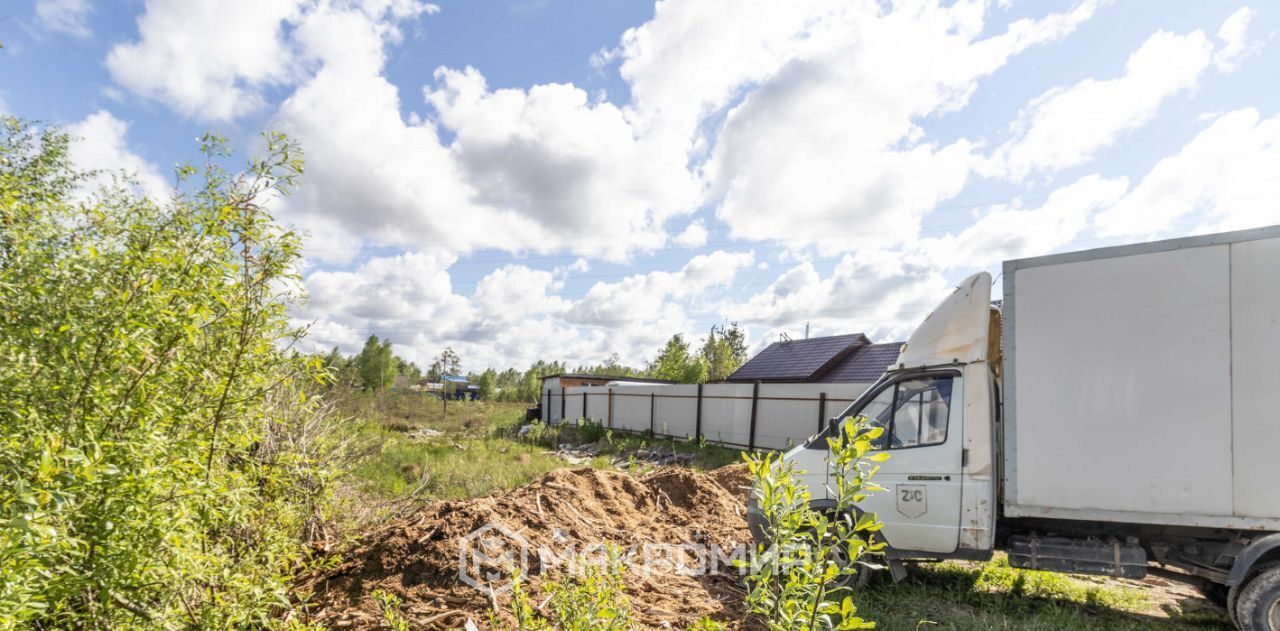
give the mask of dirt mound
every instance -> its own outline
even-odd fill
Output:
[[[752,479],[747,464],[742,463],[720,467],[708,473],[709,477],[739,499],[745,502],[750,493]]]
[[[371,595],[376,590],[388,591],[404,600],[401,610],[413,628],[458,628],[468,619],[486,628],[493,603],[489,594],[463,582],[459,573],[465,557],[469,574],[502,579],[520,550],[526,550],[530,589],[536,594],[541,573],[571,558],[601,558],[604,543],[620,546],[631,562],[626,581],[636,619],[644,626],[681,628],[704,614],[731,624],[739,618],[743,592],[738,575],[727,560],[739,545],[750,543],[743,515],[745,468],[735,464],[707,475],[680,468],[665,469],[643,476],[586,468],[554,471],[535,482],[504,495],[463,501],[436,502],[367,536],[364,544],[349,554],[345,563],[311,582],[316,620],[341,628],[374,628],[381,624],[380,608]],[[495,597],[500,610],[506,606],[505,594]],[[477,562],[473,551],[485,552]]]

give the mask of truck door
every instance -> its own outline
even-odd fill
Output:
[[[869,496],[858,508],[875,514],[885,525],[881,533],[894,549],[943,553],[954,552],[958,546],[961,505],[963,380],[957,371],[932,371],[902,376],[884,383],[860,410],[853,411],[852,416],[865,416],[875,425],[885,429],[876,446],[891,455],[872,480],[887,490]]]

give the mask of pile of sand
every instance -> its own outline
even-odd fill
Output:
[[[460,580],[460,547],[478,540],[468,536],[481,529],[490,543],[495,538],[512,545],[520,538],[536,551],[528,557],[530,591],[536,595],[543,568],[536,549],[550,550],[567,558],[596,544],[613,543],[636,555],[648,544],[692,544],[700,550],[733,551],[738,545],[750,545],[743,514],[745,465],[733,465],[707,475],[676,467],[640,476],[586,468],[555,471],[526,486],[503,495],[463,501],[436,502],[363,538],[365,543],[347,555],[347,561],[325,575],[310,580],[306,587],[314,592],[313,619],[337,628],[375,628],[382,625],[379,606],[370,594],[379,589],[396,595],[405,603],[400,608],[413,628],[458,628],[470,620],[482,628],[488,627],[495,598]],[[649,628],[681,628],[704,615],[732,624],[740,619],[743,591],[738,573],[726,563],[710,562],[721,569],[702,575],[687,575],[709,562],[686,555],[674,563],[647,563],[648,572],[629,571],[626,576],[627,591],[637,622]],[[506,594],[496,596],[496,603],[505,616]],[[657,546],[666,551],[693,549]]]

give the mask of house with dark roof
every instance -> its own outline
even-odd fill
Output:
[[[727,378],[727,382],[805,383],[873,383],[897,360],[903,342],[874,344],[864,333],[849,334],[796,340],[784,340],[772,343]]]

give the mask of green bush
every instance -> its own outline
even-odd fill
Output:
[[[126,180],[84,199],[80,188],[88,180],[67,161],[68,137],[6,118],[0,131],[0,454],[0,627],[77,628],[267,626],[289,602],[289,576],[307,562],[305,539],[318,534],[329,480],[317,403],[304,395],[316,369],[286,350],[298,333],[289,326],[285,309],[297,292],[298,238],[276,226],[263,203],[286,190],[302,169],[293,146],[280,136],[268,136],[266,156],[237,176],[219,167],[229,156],[218,137],[204,138],[205,165],[180,167],[173,197],[161,202],[140,197]]]
[[[624,584],[625,568],[620,549],[611,544],[607,546],[607,557],[601,565],[584,559],[577,571],[564,571],[547,579],[543,586],[546,593],[545,607],[551,611],[548,615],[533,605],[524,587],[523,577],[518,570],[513,572],[511,609],[518,631],[625,631],[635,626]],[[495,627],[500,627],[496,613],[492,622]]]
[[[869,426],[865,418],[847,419],[839,436],[827,439],[835,506],[827,515],[812,509],[810,491],[801,481],[794,462],[772,452],[744,456],[753,479],[752,498],[762,514],[768,546],[759,545],[747,579],[746,609],[766,628],[772,631],[866,629],[876,625],[858,616],[849,584],[860,570],[860,558],[882,551],[884,544],[874,542],[871,535],[883,526],[872,513],[858,514],[854,506],[881,488],[870,481],[878,468],[869,463],[887,460],[888,453],[868,454],[883,428]]]

